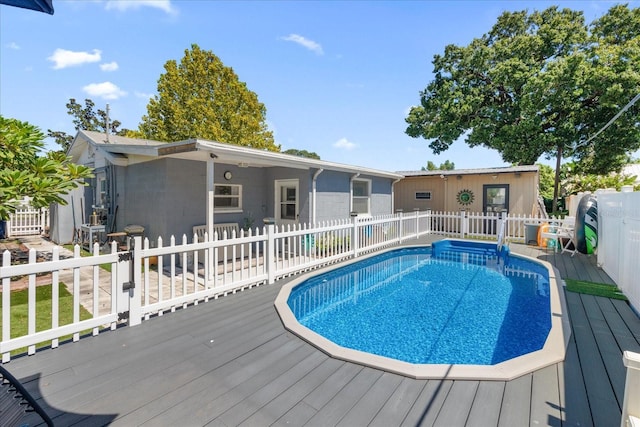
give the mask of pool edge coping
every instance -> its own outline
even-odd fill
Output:
[[[549,277],[551,328],[542,349],[493,365],[414,364],[342,347],[300,324],[286,302],[293,288],[309,278],[327,272],[394,250],[416,247],[427,247],[432,245],[404,245],[392,247],[378,252],[365,255],[303,274],[282,286],[274,303],[277,312],[280,317],[285,329],[332,357],[342,360],[418,379],[492,380],[508,381],[554,364],[564,361],[571,333],[571,329],[564,292],[562,292],[562,280],[554,267],[546,261],[520,254],[509,254],[512,256],[533,261],[547,268]]]

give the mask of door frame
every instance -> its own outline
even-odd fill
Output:
[[[510,184],[483,184],[482,205],[483,213],[487,213],[487,190],[494,188],[505,188],[505,205],[506,213],[510,212],[509,211],[509,196]]]
[[[297,224],[299,221],[299,214],[300,208],[299,204],[300,192],[299,187],[300,189],[299,179],[281,179],[279,180],[274,180],[274,217],[276,224]],[[286,187],[295,187],[295,220],[281,218],[281,206],[283,202],[281,199],[281,190]]]

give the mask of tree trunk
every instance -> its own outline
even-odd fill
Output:
[[[562,145],[558,145],[557,150],[557,155],[555,172],[554,185],[554,190],[552,206],[552,214],[557,213],[558,209],[558,198],[559,188],[560,172],[561,162],[563,151]]]

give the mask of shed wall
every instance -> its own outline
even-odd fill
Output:
[[[514,173],[505,173],[492,174],[449,175],[442,179],[439,175],[434,175],[415,177],[407,177],[398,182],[395,187],[395,208],[408,212],[415,210],[456,211],[463,209],[474,212],[481,212],[483,208],[483,184],[509,184],[509,212],[513,214],[524,214],[529,215],[537,211],[536,206],[538,191],[538,174],[534,172],[523,172],[518,174]],[[458,201],[456,195],[463,190],[469,190],[475,195],[472,203],[468,205],[461,205]],[[431,191],[431,200],[416,200],[415,192]]]

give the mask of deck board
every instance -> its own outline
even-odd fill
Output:
[[[530,425],[535,426],[542,425],[555,426],[560,427],[562,424],[562,416],[560,410],[560,403],[558,387],[558,376],[557,365],[552,365],[537,371],[532,374],[530,421]]]
[[[465,425],[477,391],[479,381],[455,381],[452,386],[442,407],[439,412],[434,424],[434,426],[445,427],[452,425]]]
[[[468,427],[473,427],[494,426],[498,424],[498,421],[506,383],[501,381],[486,381],[480,382],[474,398],[466,425]]]
[[[417,398],[422,392],[428,380],[415,380],[407,378],[403,378],[401,383],[390,397],[385,404],[381,406],[375,417],[370,424],[371,427],[387,427],[391,425],[397,424],[404,419],[414,404]]]
[[[15,358],[6,366],[55,418],[56,425],[107,425],[120,426],[143,425],[277,425],[360,425],[383,426],[405,425],[486,426],[562,425],[601,426],[619,425],[623,379],[622,350],[640,351],[640,320],[625,302],[565,292],[573,330],[565,361],[510,381],[416,380],[331,358],[285,330],[273,306],[281,281],[227,296],[148,320],[133,328],[122,328],[39,352],[35,356]],[[594,257],[546,252],[530,246],[512,244],[512,250],[552,262],[561,276],[610,283],[608,276],[596,267]]]
[[[430,380],[426,385],[416,400],[414,405],[401,424],[403,426],[431,426],[433,425],[442,406],[453,384],[453,381],[447,380],[442,381],[436,380]]]
[[[506,383],[505,390],[498,422],[498,426],[502,427],[513,426],[522,426],[529,425],[531,401],[531,391],[532,375],[528,374],[510,381]]]

